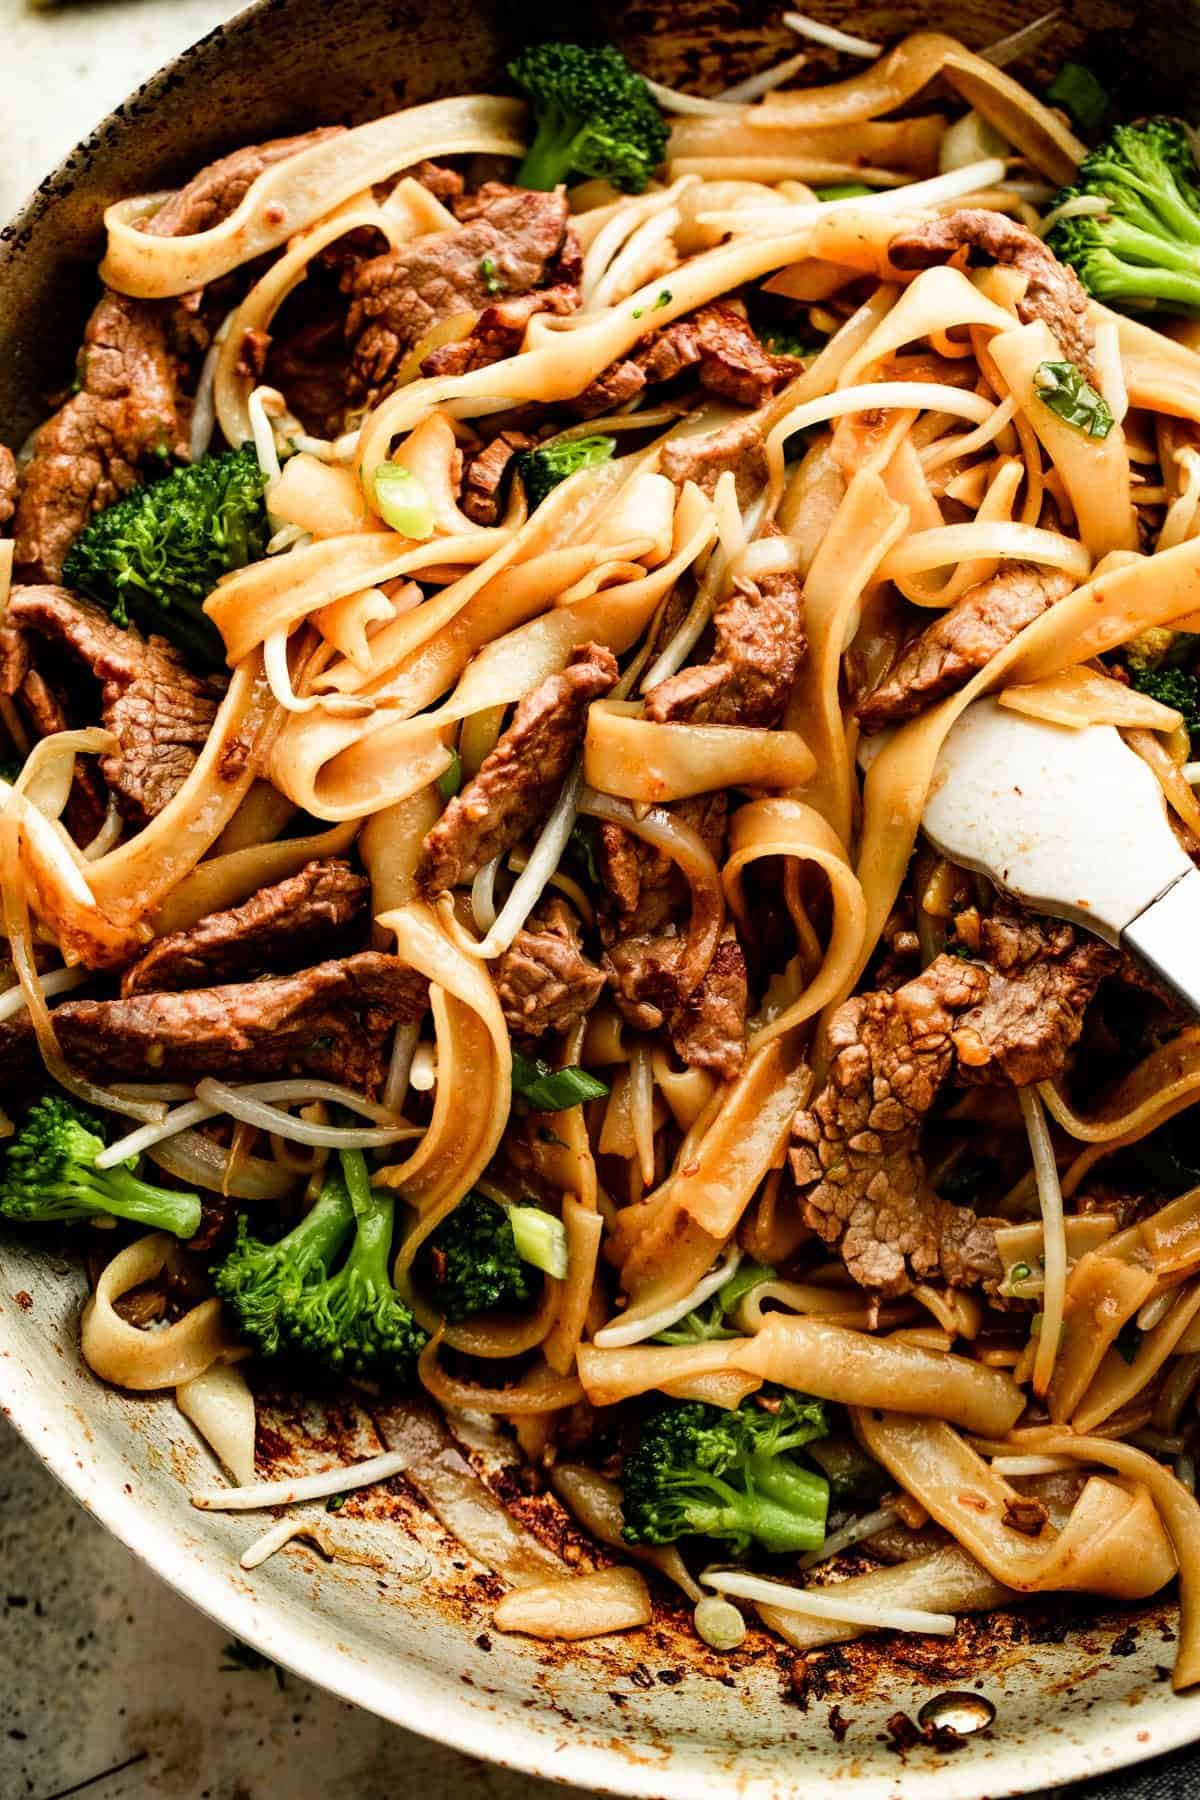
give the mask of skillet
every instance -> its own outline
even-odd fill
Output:
[[[381,1716],[477,1755],[606,1792],[695,1800],[697,1793],[772,1800],[797,1791],[867,1800],[961,1800],[1020,1793],[1136,1761],[1200,1737],[1200,1695],[1173,1697],[1167,1680],[1175,1615],[1168,1604],[1117,1613],[1063,1595],[1012,1616],[967,1620],[951,1643],[860,1643],[816,1653],[807,1663],[758,1632],[729,1657],[706,1650],[665,1597],[650,1628],[582,1645],[538,1645],[489,1630],[493,1584],[397,1482],[362,1504],[375,1526],[369,1563],[329,1563],[299,1548],[247,1576],[236,1559],[263,1521],[193,1511],[185,1491],[211,1479],[211,1459],[168,1398],[132,1398],[97,1384],[76,1354],[81,1272],[0,1237],[0,1403],[30,1444],[79,1501],[184,1596],[267,1656]],[[411,102],[494,84],[513,45],[514,15],[480,0],[444,9],[387,0],[262,0],[160,73],[77,147],[0,237],[0,439],[18,444],[45,411],[44,394],[64,385],[94,289],[103,207],[118,196],[164,188],[233,146],[339,119],[351,124]],[[697,91],[717,91],[793,46],[775,10],[751,0],[642,0],[638,5],[572,9],[572,35],[614,38],[643,72]],[[1069,3],[1018,74],[1043,77],[1090,38],[1088,60],[1107,73],[1123,111],[1185,105],[1200,59],[1200,26],[1188,7]],[[300,1400],[283,1392],[265,1397],[264,1461],[350,1461],[371,1453],[386,1426],[362,1395]],[[813,3],[820,18],[882,40],[928,24],[980,47],[1031,19],[1036,5],[952,3],[934,18],[918,7]],[[996,1709],[993,1725],[952,1753],[932,1742],[898,1747],[886,1723],[899,1710],[911,1717],[949,1691],[981,1696]],[[557,36],[562,18],[537,5],[520,11],[521,36]],[[527,1521],[560,1530],[551,1504],[526,1503]],[[503,1482],[496,1455],[479,1453]]]

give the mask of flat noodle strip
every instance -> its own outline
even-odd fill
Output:
[[[591,1302],[604,1228],[603,1218],[597,1211],[590,1210],[569,1194],[563,1199],[562,1216],[567,1240],[568,1274],[558,1286],[558,1308],[553,1327],[543,1344],[543,1353],[549,1366],[564,1377],[574,1368]]]
[[[257,177],[234,212],[209,230],[170,238],[152,236],[135,228],[145,209],[145,200],[120,201],[106,210],[108,249],[99,274],[109,288],[141,298],[166,298],[200,289],[256,257],[279,246],[347,200],[422,159],[461,154],[522,155],[524,109],[520,101],[492,96],[465,96],[408,108],[333,137],[271,165]]]
[[[1200,1310],[1200,1283],[1179,1294],[1162,1323],[1145,1333],[1131,1363],[1117,1350],[1108,1351],[1091,1386],[1071,1416],[1071,1430],[1083,1433],[1091,1432],[1123,1407],[1132,1403],[1177,1349],[1179,1341]]]
[[[614,1242],[622,1255],[621,1282],[631,1301],[626,1319],[652,1312],[686,1294],[719,1256],[769,1169],[780,1159],[793,1115],[808,1095],[812,1077],[804,1067],[789,1068],[778,1038],[752,1055],[695,1149],[681,1156],[679,1171],[651,1199],[624,1210],[618,1219]]]
[[[843,651],[855,634],[862,597],[883,559],[901,540],[910,522],[907,509],[895,504],[879,474],[864,470],[854,477],[814,560],[805,584],[806,614],[809,648],[789,705],[785,724],[801,734],[816,758],[817,770],[806,797],[844,843],[849,845],[852,815],[852,769],[839,698],[838,672]]]
[[[833,995],[840,992],[851,969],[855,967],[863,951],[866,907],[860,884],[848,862],[844,846],[826,820],[811,806],[794,798],[756,800],[738,809],[730,823],[729,852],[721,875],[729,908],[747,934],[750,930],[750,915],[742,884],[743,870],[763,857],[780,856],[821,869],[829,881],[833,922],[820,966],[798,999],[753,1031],[749,1040],[752,1053],[819,1013]]]
[[[81,1321],[81,1349],[85,1361],[100,1378],[119,1387],[142,1392],[173,1388],[195,1379],[214,1364],[247,1354],[229,1334],[219,1299],[201,1301],[176,1322],[156,1331],[141,1330],[119,1316],[114,1305],[122,1296],[180,1265],[179,1245],[166,1233],[153,1233],[128,1245],[104,1266],[94,1292],[84,1306]]]
[[[1063,351],[1044,321],[1038,320],[1000,333],[990,342],[989,351],[1012,397],[1040,440],[1063,483],[1073,509],[1084,545],[1096,561],[1112,550],[1136,550],[1139,542],[1130,484],[1129,460],[1122,427],[1115,422],[1104,438],[1093,437],[1057,416],[1039,395],[1035,374],[1042,363],[1061,359]]]
[[[419,1210],[423,1224],[441,1215],[469,1190],[495,1153],[508,1120],[511,1098],[511,1053],[508,1034],[492,982],[479,963],[461,953],[442,930],[433,911],[423,902],[416,901],[378,918],[380,928],[395,934],[397,955],[430,979],[438,1039],[438,1083],[433,1118],[418,1148],[405,1162],[380,1168],[373,1178],[382,1184],[403,1189],[405,1199]],[[397,1270],[408,1270],[416,1247],[411,1238],[399,1255]]]
[[[527,334],[528,348],[517,356],[465,374],[420,380],[386,398],[365,423],[359,448],[360,468],[369,473],[388,457],[393,440],[410,429],[432,407],[452,400],[478,412],[494,394],[502,393],[511,403],[533,400],[542,404],[575,397],[612,362],[623,357],[649,332],[669,324],[702,304],[801,256],[807,247],[808,226],[768,241],[744,241],[701,254],[674,272],[667,288],[659,280],[643,286],[620,305],[581,324],[533,318]],[[671,295],[665,306],[658,303],[662,293]]]
[[[1179,1567],[1181,1620],[1172,1681],[1177,1692],[1200,1683],[1200,1509],[1195,1498],[1163,1465],[1144,1452],[1105,1437],[1050,1433],[1045,1438],[1046,1453],[1064,1455],[1108,1466],[1127,1481],[1145,1484],[1169,1533]]]
[[[257,655],[251,655],[235,669],[207,741],[184,783],[160,813],[133,838],[88,866],[88,880],[100,910],[118,924],[132,923],[155,909],[172,889],[196,866],[232,818],[266,761],[279,717]]]
[[[922,31],[905,38],[871,68],[848,80],[798,92],[772,95],[751,110],[748,122],[764,129],[825,128],[868,121],[904,105],[940,74],[1039,169],[1058,185],[1071,182],[1087,149],[1056,113],[1034,98],[1025,87],[950,36]]]
[[[597,790],[651,805],[735,787],[791,788],[804,785],[816,770],[815,758],[799,733],[729,725],[657,724],[642,717],[640,704],[599,700],[590,707],[584,753],[584,779]]]
[[[1147,1486],[1139,1485],[1130,1491],[1098,1476],[1089,1478],[1061,1534],[1045,1523],[1035,1537],[1005,1524],[1006,1513],[1022,1498],[946,1422],[896,1412],[880,1414],[864,1406],[851,1409],[855,1429],[872,1456],[998,1581],[1021,1592],[1082,1591],[1138,1600],[1158,1592],[1176,1572],[1176,1558]],[[1053,1441],[1059,1453],[1069,1442],[1081,1446],[1089,1441],[1059,1434]]]

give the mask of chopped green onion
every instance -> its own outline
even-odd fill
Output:
[[[516,1250],[521,1259],[557,1279],[564,1279],[568,1271],[568,1256],[565,1229],[561,1220],[540,1208],[522,1205],[510,1207],[508,1213]]]
[[[850,198],[868,196],[876,191],[866,184],[851,182],[813,188],[816,196],[821,203]]]
[[[565,856],[579,866],[592,886],[599,888],[602,884],[597,862],[597,829],[595,820],[580,817],[571,828]]]
[[[421,482],[403,465],[388,462],[380,465],[374,472],[374,491],[377,510],[386,523],[398,532],[416,541],[423,541],[433,534],[434,522],[432,501]]]
[[[670,304],[673,298],[671,290],[667,289],[663,289],[659,293],[654,303],[652,310],[659,310]]]
[[[513,1058],[513,1091],[536,1111],[549,1112],[564,1110],[584,1101],[606,1096],[609,1090],[607,1085],[576,1064],[555,1071],[545,1060],[528,1058],[514,1051]]]
[[[1009,1272],[1009,1282],[1027,1281],[1031,1279],[1033,1271],[1030,1265],[1024,1262],[1020,1262],[1013,1265]]]
[[[1047,90],[1047,98],[1054,104],[1063,108],[1076,123],[1087,130],[1097,129],[1109,111],[1110,103],[1108,94],[1092,71],[1084,65],[1069,60],[1064,62]]]
[[[436,786],[444,802],[448,803],[461,789],[463,782],[463,766],[461,756],[456,748],[452,753],[452,761],[437,779]]]
[[[489,294],[494,294],[504,291],[505,285],[499,274],[498,267],[494,258],[490,256],[484,256],[479,263],[479,271],[485,291]]]
[[[1065,422],[1097,439],[1105,439],[1116,423],[1106,400],[1086,380],[1076,365],[1069,362],[1047,361],[1040,364],[1035,372],[1034,383],[1039,397],[1047,407]]]

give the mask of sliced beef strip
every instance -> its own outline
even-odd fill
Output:
[[[603,896],[598,920],[603,941],[610,947],[623,936],[656,933],[688,905],[687,888],[671,859],[621,826],[603,822],[597,835],[597,858]],[[671,804],[667,809],[678,820],[696,830],[716,861],[722,861],[728,810],[728,795],[720,790]]]
[[[730,469],[734,474],[737,498],[740,506],[745,507],[755,499],[767,481],[768,469],[764,435],[757,421],[748,417],[735,420],[713,431],[671,438],[663,447],[660,456],[660,470],[679,487],[691,480],[711,498],[720,475]]]
[[[803,369],[803,362],[796,357],[772,355],[765,349],[748,320],[734,308],[720,301],[707,304],[650,337],[635,359],[651,385],[670,380],[689,367],[698,365],[699,380],[707,390],[742,405],[756,408]]]
[[[1021,1086],[1060,1075],[1068,1052],[1079,1039],[1085,1013],[1101,980],[1118,969],[1118,953],[1094,937],[1081,937],[1067,924],[1002,910],[969,926],[961,915],[957,934],[990,968],[986,996],[959,1016],[954,1032],[957,1080],[969,1084],[1010,1084]]]
[[[564,403],[564,410],[574,417],[583,420],[599,417],[623,407],[642,392],[646,384],[645,375],[635,362],[625,359],[612,364],[583,389],[580,394]]]
[[[346,949],[345,939],[364,918],[370,900],[370,883],[341,859],[317,859],[292,876],[260,890],[240,906],[208,915],[192,926],[157,939],[122,976],[122,997],[247,980],[264,972],[281,973],[300,968],[337,948]]]
[[[558,795],[582,737],[589,703],[609,691],[618,678],[616,659],[605,646],[591,643],[575,647],[564,671],[548,677],[521,701],[509,726],[468,785],[450,800],[441,818],[426,836],[417,872],[418,885],[429,895],[470,882],[478,870],[543,822]]]
[[[534,1039],[546,1033],[566,1031],[591,1010],[607,983],[604,973],[583,953],[576,915],[563,899],[554,896],[522,929],[497,964],[496,987],[509,1029],[518,1037]]]
[[[1059,262],[1044,242],[1020,223],[1000,213],[968,207],[927,221],[892,238],[888,248],[890,259],[897,269],[918,270],[947,262],[961,250],[978,251],[996,263],[1016,268],[1029,277],[1026,290],[1016,309],[1023,322],[1042,319],[1052,331],[1066,359],[1074,363],[1091,382],[1097,378],[1094,360],[1095,336],[1089,317],[1089,298],[1073,269]]]
[[[106,290],[87,323],[79,364],[79,389],[41,428],[21,486],[15,521],[16,564],[29,578],[58,579],[68,549],[93,514],[124,495],[166,456],[189,459],[187,406],[178,393],[179,372],[167,337],[172,304],[139,300]],[[203,171],[168,201],[144,227],[151,236],[183,235],[210,227],[234,209],[263,168],[331,135],[325,130],[238,151]]]
[[[954,1068],[953,1025],[958,1013],[984,996],[988,979],[983,969],[944,955],[914,980],[892,993],[877,991],[854,997],[837,1010],[829,1027],[829,1067],[826,1085],[813,1104],[794,1119],[789,1160],[808,1224],[830,1243],[838,1243],[849,1274],[861,1285],[887,1295],[905,1292],[916,1282],[940,1276],[955,1285],[970,1285],[976,1277],[999,1277],[1001,1267],[992,1232],[969,1211],[942,1200],[928,1185],[919,1148],[922,1123]]]
[[[434,197],[445,205],[451,206],[460,201],[464,193],[464,179],[456,170],[425,158],[406,173],[421,183]]]
[[[762,577],[759,583],[741,577],[735,581],[733,595],[714,613],[714,645],[709,662],[688,667],[649,690],[646,697],[646,717],[658,723],[686,721],[771,727],[781,720],[806,649],[803,591],[798,577],[791,572]]]
[[[8,524],[16,508],[18,492],[18,476],[15,458],[12,451],[0,443],[0,528]]]
[[[1001,1269],[991,1226],[969,1210],[940,1199],[927,1180],[919,1146],[923,1124],[946,1082],[1007,1079],[1026,1084],[1060,1075],[1100,979],[1116,965],[1116,954],[1093,939],[1081,940],[1072,928],[1003,908],[978,934],[979,950],[996,961],[972,962],[944,954],[900,989],[859,994],[839,1007],[829,1027],[830,1064],[826,1087],[794,1121],[790,1162],[809,1225],[830,1243],[839,1242],[848,1271],[859,1284],[886,1294],[903,1293],[916,1281],[938,1277],[956,1287],[997,1281]]]
[[[56,586],[42,585],[14,589],[8,612],[15,623],[60,642],[88,666],[101,685],[102,722],[119,740],[119,749],[101,760],[101,771],[125,817],[140,824],[160,812],[183,784],[209,734],[219,704],[219,687],[191,675],[177,651],[165,640],[153,636],[145,641],[115,625],[103,609]]]
[[[1075,585],[1067,574],[1015,562],[1004,566],[993,576],[971,588],[909,643],[890,672],[859,704],[857,712],[864,731],[873,732],[906,719],[963,685],[1029,624],[1067,594]]]
[[[804,368],[801,359],[768,353],[744,315],[723,302],[713,302],[653,333],[637,351],[613,364],[596,378],[566,407],[578,417],[593,417],[633,398],[646,386],[668,382],[690,368],[695,368],[702,388],[744,406],[757,407]]]
[[[501,291],[508,299],[556,282],[556,262],[568,241],[567,201],[563,192],[539,193],[507,188],[491,194],[486,187],[476,196],[477,210],[470,222],[455,230],[428,234],[349,270],[344,281],[350,300],[345,336],[352,352],[347,388],[352,402],[373,404],[386,393],[403,357],[435,323],[461,312],[489,308]]]
[[[160,236],[185,236],[208,230],[230,215],[240,204],[254,181],[268,168],[343,132],[344,127],[321,127],[307,133],[243,147],[205,167],[164,203],[144,227],[150,234]]]
[[[497,434],[486,447],[467,458],[464,465],[462,494],[460,500],[460,509],[476,523],[485,526],[494,525],[500,517],[502,491],[512,458],[522,451],[532,448],[537,441],[529,432],[506,430]]]
[[[325,962],[295,974],[252,982],[166,993],[148,993],[115,1000],[69,1002],[55,1010],[55,1024],[66,1059],[89,1075],[194,1080],[207,1074],[231,1078],[307,1075],[336,1080],[366,1094],[377,1094],[385,1075],[388,1034],[396,1024],[421,1018],[428,994],[426,979],[388,954],[367,951],[348,958]]]
[[[486,306],[472,331],[464,338],[436,349],[421,362],[421,374],[426,377],[463,374],[515,355],[520,349],[530,319],[541,312],[563,317],[577,309],[580,301],[579,289],[573,284],[562,282]]]
[[[677,1054],[687,1066],[703,1068],[726,1080],[734,1078],[744,1061],[748,986],[745,957],[733,926],[727,922],[704,980],[686,997],[679,992],[678,975],[685,940],[670,932],[631,935],[616,941],[603,958],[619,1012],[635,1030],[656,1031],[666,1026]]]

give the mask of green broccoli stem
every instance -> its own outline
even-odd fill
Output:
[[[357,1232],[344,1268],[335,1280],[351,1288],[357,1283],[367,1283],[370,1289],[390,1298],[393,1292],[390,1269],[390,1254],[394,1225],[394,1197],[389,1191],[372,1186],[364,1154],[359,1150],[344,1150],[339,1152],[343,1173],[357,1225]]]
[[[94,1195],[96,1214],[108,1213],[151,1228],[170,1232],[182,1239],[192,1237],[199,1227],[202,1209],[200,1198],[196,1194],[161,1188],[141,1181],[123,1168],[102,1171],[78,1170],[70,1185],[81,1206],[89,1206]]]
[[[515,185],[533,190],[549,191],[565,181],[571,171],[574,150],[581,133],[577,123],[557,107],[543,102],[544,109],[541,113],[533,140],[515,176]]]
[[[1200,308],[1200,256],[1182,258],[1169,251],[1164,252],[1163,266],[1153,267],[1132,258],[1124,259],[1114,251],[1094,251],[1087,261],[1088,290],[1100,299],[1125,300],[1142,307],[1157,301],[1167,307],[1176,306],[1192,311]],[[1125,227],[1126,236],[1132,234],[1133,228]],[[1147,240],[1147,254],[1154,240]]]
[[[288,1270],[298,1277],[303,1277],[316,1268],[328,1269],[352,1228],[355,1214],[344,1184],[336,1180],[325,1180],[315,1203],[277,1248],[286,1248]]]
[[[805,1520],[811,1528],[816,1528],[816,1542],[823,1540],[829,1488],[824,1479],[805,1470],[784,1457],[761,1453],[750,1457],[746,1466],[748,1486],[752,1488],[757,1496],[765,1496],[787,1509],[789,1513]]]
[[[710,1505],[698,1500],[688,1507],[687,1534],[725,1538],[744,1545],[755,1541],[770,1554],[798,1553],[816,1548],[825,1540],[824,1504],[814,1505],[814,1495],[807,1488],[797,1496],[783,1470],[771,1477],[766,1466],[771,1459],[751,1458],[747,1469],[754,1472],[754,1490],[743,1492],[721,1478],[693,1470],[687,1485],[706,1488],[715,1496]],[[824,1495],[824,1484],[814,1477],[808,1477],[821,1501]]]

